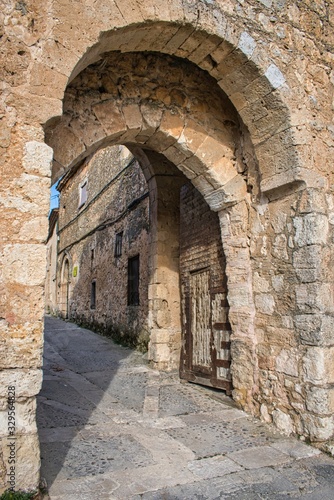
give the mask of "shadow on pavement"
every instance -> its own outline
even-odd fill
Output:
[[[89,475],[93,476],[124,467],[124,460],[135,462],[137,457],[133,453],[137,443],[129,442],[125,435],[103,440],[94,430],[112,426],[112,417],[117,414],[119,418],[131,418],[131,410],[142,411],[145,394],[146,373],[142,354],[114,344],[111,340],[79,327],[72,323],[50,317],[45,317],[44,379],[42,389],[38,397],[37,419],[41,450],[41,476],[46,479],[49,489],[56,479],[74,479]],[[129,370],[134,371],[131,384],[125,384]],[[145,459],[145,450],[137,450],[141,455],[141,460]]]

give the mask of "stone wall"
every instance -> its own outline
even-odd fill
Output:
[[[17,463],[17,487],[35,487],[38,480],[39,456],[34,414],[35,397],[40,387],[44,300],[45,248],[52,152],[54,146],[53,176],[57,177],[104,145],[134,143],[159,151],[190,178],[212,208],[218,211],[225,255],[232,334],[232,368],[235,399],[245,408],[277,422],[279,426],[315,440],[329,440],[333,435],[333,376],[331,360],[333,356],[333,168],[333,5],[329,2],[304,2],[265,0],[218,0],[214,2],[179,0],[138,2],[134,0],[120,1],[45,2],[4,0],[0,13],[1,39],[0,157],[1,275],[1,366],[2,388],[15,383],[22,424],[16,431],[20,450]],[[68,97],[63,101],[67,85],[90,65],[96,63],[103,70],[105,53],[147,52],[153,48],[157,53],[194,63],[200,79],[206,71],[212,78],[209,88],[220,87],[234,106],[240,123],[248,132],[238,144],[252,147],[230,148],[223,139],[229,127],[228,123],[217,133],[215,108],[206,110],[207,121],[182,119],[182,112],[172,114],[168,102],[159,116],[157,108],[169,95],[162,86],[157,107],[141,93],[133,100],[127,98],[126,89],[137,87],[132,69],[123,85],[126,94],[106,97],[97,117],[86,104],[83,91],[72,104],[77,111],[77,128],[66,127]],[[148,94],[155,85],[156,67],[143,70]],[[247,186],[234,158],[239,150],[248,168]],[[173,103],[180,109],[187,108],[188,100],[176,93]],[[1,394],[2,422],[6,420],[6,394]],[[1,426],[2,450],[6,450],[7,427]],[[52,140],[52,132],[64,116],[58,139]],[[9,468],[5,453],[0,462],[1,471]],[[201,114],[206,100],[199,100],[198,105]],[[1,489],[6,487],[6,479],[3,471]],[[96,83],[93,73],[87,87]],[[109,94],[102,84],[100,93]],[[228,179],[220,174],[228,172]]]
[[[138,333],[147,326],[148,306],[149,212],[147,185],[139,165],[126,148],[116,146],[103,149],[82,165],[76,173],[68,178],[64,177],[59,186],[60,193],[58,261],[58,310],[63,317],[66,311],[70,320],[95,327],[117,327]],[[128,259],[139,254],[140,263],[139,306],[128,306]],[[68,279],[62,275],[63,262],[69,261],[69,279],[68,308],[62,302],[62,280]],[[87,202],[79,207],[80,186],[86,182]],[[122,248],[121,255],[115,256],[116,237],[117,233],[122,233]],[[96,302],[92,308],[91,302],[91,285],[94,280],[96,289]]]

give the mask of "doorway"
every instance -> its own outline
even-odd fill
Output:
[[[180,269],[182,304],[182,344],[180,370],[181,378],[204,385],[223,389],[230,395],[232,388],[230,364],[231,366],[230,343],[231,327],[228,319],[227,282],[225,268],[226,264],[222,246],[218,215],[212,212],[202,196],[189,182],[181,191],[180,216]]]

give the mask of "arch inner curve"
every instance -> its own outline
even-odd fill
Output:
[[[175,57],[153,53],[125,53],[113,52],[104,55],[103,60],[89,66],[72,81],[66,90],[62,117],[46,126],[46,141],[54,150],[53,180],[68,172],[74,172],[82,163],[99,149],[113,144],[124,144],[138,157],[151,192],[163,193],[162,198],[170,196],[159,179],[160,174],[174,176],[174,187],[176,194],[180,186],[180,178],[189,180],[204,198],[212,211],[218,212],[222,230],[222,243],[226,259],[226,275],[232,284],[227,293],[227,299],[230,305],[229,319],[234,337],[239,337],[240,309],[236,296],[241,293],[248,296],[248,301],[242,308],[242,323],[248,318],[249,335],[245,343],[248,354],[249,366],[245,367],[245,372],[250,374],[248,382],[238,380],[238,369],[233,379],[233,367],[240,364],[237,354],[232,358],[232,375],[234,391],[242,405],[246,405],[252,400],[255,343],[253,327],[254,309],[250,294],[251,281],[250,260],[247,251],[243,257],[243,268],[238,270],[240,284],[233,289],[233,274],[236,262],[240,259],[231,234],[237,232],[239,241],[247,239],[247,226],[232,228],[228,210],[236,210],[247,214],[247,207],[252,198],[258,198],[260,179],[256,159],[249,135],[233,105],[214,79],[206,72],[191,63]],[[151,308],[149,312],[151,337],[156,339],[156,345],[151,344],[151,361],[158,367],[168,368],[177,366],[181,347],[180,328],[180,296],[174,301],[175,309],[170,315],[172,319],[168,327],[168,352],[161,356],[157,349],[160,339],[161,328],[157,326],[155,304],[164,291],[166,272],[159,269],[159,237],[156,233],[151,257],[149,294],[151,298]],[[175,259],[171,252],[168,266],[170,289],[175,291],[178,278]],[[152,153],[157,153],[167,161],[158,162]],[[165,225],[171,227],[173,222],[164,217]],[[159,206],[154,213],[160,217]],[[244,325],[240,334],[244,337]]]

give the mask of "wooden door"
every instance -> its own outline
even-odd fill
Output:
[[[180,376],[184,379],[201,384],[224,389],[229,394],[232,388],[230,370],[230,326],[228,322],[228,306],[226,298],[226,291],[223,287],[219,289],[213,287],[209,268],[198,270],[190,273],[188,286],[184,289],[185,295],[183,302],[185,306],[183,328],[183,346],[181,356],[181,365]]]

